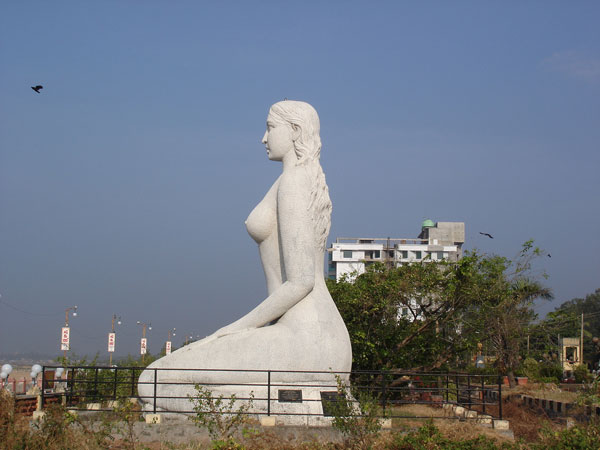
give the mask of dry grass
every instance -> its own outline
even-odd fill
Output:
[[[578,396],[576,392],[563,391],[556,384],[550,383],[528,383],[527,385],[517,386],[512,389],[503,389],[503,397],[518,394],[526,395],[542,399],[566,402],[575,402]]]
[[[481,435],[490,438],[496,439],[500,442],[511,442],[508,438],[500,435],[494,430],[490,428],[484,427],[472,421],[459,421],[455,419],[450,420],[446,418],[446,411],[440,408],[434,408],[424,405],[412,404],[394,408],[394,415],[410,416],[417,417],[427,417],[428,419],[394,419],[393,424],[395,430],[413,430],[422,426],[430,419],[432,419],[442,435],[450,439],[457,440],[473,439]]]

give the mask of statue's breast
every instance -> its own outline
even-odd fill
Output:
[[[277,207],[276,202],[276,192],[272,193],[271,189],[267,194],[263,200],[255,207],[248,217],[245,223],[249,235],[259,244],[268,238],[277,228],[277,215],[276,211]]]

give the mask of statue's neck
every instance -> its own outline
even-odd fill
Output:
[[[288,151],[284,156],[282,160],[283,166],[283,172],[290,170],[297,165],[297,161],[298,161],[295,151]]]

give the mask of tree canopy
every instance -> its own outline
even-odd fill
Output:
[[[519,350],[523,339],[523,327],[534,321],[533,303],[538,297],[551,298],[551,293],[532,275],[531,261],[540,251],[527,241],[519,257],[513,261],[498,256],[481,254],[476,251],[470,252],[457,262],[437,261],[414,263],[391,268],[377,263],[368,267],[365,273],[338,281],[328,280],[328,286],[349,331],[353,349],[353,370],[401,370],[414,369],[431,370],[449,366],[458,367],[476,353],[479,343],[496,357],[497,365],[502,372],[512,375],[518,363]]]

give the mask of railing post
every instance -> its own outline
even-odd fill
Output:
[[[486,412],[486,407],[485,382],[485,378],[482,374],[481,379],[481,391],[482,409],[482,413],[485,414]]]
[[[383,414],[385,417],[387,399],[386,382],[385,372],[382,371],[382,406]]]
[[[42,375],[41,385],[40,404],[40,410],[43,410],[45,397],[45,366],[43,366],[42,368],[41,377]]]
[[[456,404],[459,405],[459,378],[458,374],[455,375],[456,391]]]
[[[67,401],[68,405],[70,405],[73,400],[74,385],[76,372],[75,373],[75,369],[71,368],[71,377],[70,382],[69,384],[68,369],[66,369],[67,371],[67,382],[69,386],[70,395]]]
[[[502,420],[503,413],[502,410],[502,377],[499,376],[498,379],[498,395],[499,415],[499,419]]]
[[[117,394],[117,387],[118,373],[118,369],[116,366],[115,368],[113,368],[114,372],[114,376],[113,395],[113,400],[116,400]]]
[[[156,407],[157,393],[157,374],[158,372],[156,367],[154,370],[154,385],[153,404],[153,413],[156,414],[156,410],[157,406]]]
[[[467,374],[467,396],[468,398],[467,403],[470,410],[471,407],[471,389],[470,374]]]
[[[135,368],[131,368],[131,397],[135,397],[136,396],[135,391]]]
[[[446,384],[445,395],[446,403],[449,403],[449,373],[446,373],[446,377],[445,375],[446,380]]]
[[[95,368],[94,385],[94,401],[96,402],[98,399],[98,378],[99,368],[97,367]]]
[[[268,370],[267,386],[268,390],[267,395],[267,403],[268,401],[267,408],[267,415],[270,416],[271,390],[271,370]]]

